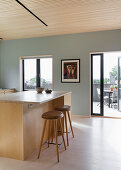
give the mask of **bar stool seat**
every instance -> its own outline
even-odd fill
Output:
[[[61,111],[71,111],[72,109],[72,107],[68,105],[64,105],[56,107],[56,110]]]
[[[51,124],[53,126],[54,124],[54,131],[55,135],[56,145],[57,159],[59,163],[59,157],[58,146],[57,131],[58,124],[59,122],[61,134],[62,136],[65,149],[66,151],[66,146],[63,133],[62,119],[64,116],[64,114],[60,111],[49,111],[47,112],[46,112],[42,114],[42,118],[44,119],[44,125],[43,127],[41,139],[40,146],[38,154],[38,159],[40,156],[40,154],[43,142],[44,136],[44,135],[46,128],[47,120],[49,125],[48,128],[48,146],[49,148],[50,136],[50,131],[52,127],[51,128]]]
[[[58,119],[64,117],[63,113],[60,111],[50,111],[43,113],[42,116],[43,119]]]
[[[70,116],[69,111],[73,110],[72,109],[72,107],[68,105],[61,105],[63,106],[59,106],[55,108],[55,110],[60,111],[62,111],[64,115],[65,124],[66,130],[67,146],[69,146],[68,134],[67,121],[67,114],[68,116],[69,121],[72,134],[72,135],[74,139],[74,134],[73,130]]]

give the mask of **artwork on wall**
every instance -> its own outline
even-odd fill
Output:
[[[61,61],[61,82],[64,83],[79,83],[80,81],[80,59],[64,59],[62,60]]]

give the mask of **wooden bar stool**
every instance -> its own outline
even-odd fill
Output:
[[[73,132],[72,123],[71,123],[71,118],[70,117],[69,111],[71,111],[72,110],[72,107],[68,105],[62,105],[62,106],[59,106],[54,109],[58,111],[62,111],[64,113],[65,127],[66,128],[67,146],[69,146],[69,140],[68,140],[67,115],[68,115],[68,119],[69,119],[70,127],[71,128],[72,135],[74,139],[74,132]],[[66,115],[66,114],[68,114]]]
[[[66,147],[63,133],[62,119],[64,116],[62,112],[60,111],[48,111],[50,112],[46,112],[42,114],[42,118],[45,119],[43,128],[42,133],[41,139],[40,146],[38,154],[38,158],[39,158],[41,149],[42,147],[44,136],[45,131],[46,127],[47,121],[49,121],[48,124],[49,122],[48,131],[48,146],[49,148],[50,137],[50,133],[51,125],[54,125],[54,129],[55,137],[56,145],[57,159],[59,163],[59,157],[58,146],[57,131],[57,127],[59,122],[60,124],[60,129],[62,137],[64,144],[65,149],[66,151]]]

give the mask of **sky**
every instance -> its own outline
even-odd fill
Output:
[[[43,78],[47,80],[48,81],[52,81],[52,58],[43,58],[39,59],[41,60],[40,64],[41,72],[41,78]],[[24,60],[25,62],[24,61],[25,69],[25,80],[30,80],[32,78],[36,77],[36,59],[26,59]]]
[[[118,65],[118,57],[121,57],[121,51],[120,53],[118,52],[112,52],[112,53],[107,52],[105,53],[104,54],[104,78],[109,78],[109,72],[111,72],[113,67],[117,65]],[[97,56],[94,56],[93,59],[93,73],[94,79],[99,79],[100,77],[100,58],[97,54]]]

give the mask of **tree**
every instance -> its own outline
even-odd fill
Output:
[[[115,80],[119,79],[118,78],[118,66],[114,66],[112,69],[112,71],[108,74],[111,76],[115,76]]]
[[[104,80],[104,84],[107,84],[109,82],[109,78],[105,78]]]
[[[93,82],[95,84],[99,84],[100,82],[100,80],[98,79],[94,79]]]
[[[35,83],[36,82],[36,78],[34,77],[35,78],[31,78],[30,81],[31,83]]]

